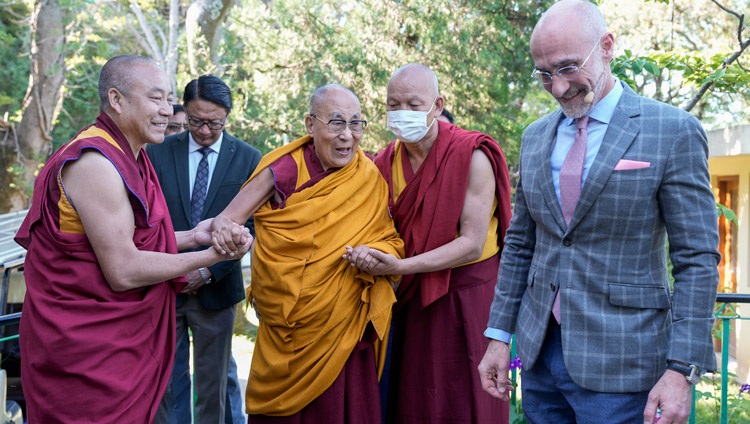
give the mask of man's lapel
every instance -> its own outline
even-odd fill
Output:
[[[226,132],[224,132],[221,148],[216,163],[204,204],[204,215],[214,200],[225,177],[230,164],[237,148],[236,144],[238,140],[231,136]]]
[[[544,132],[539,135],[541,139],[540,148],[535,152],[539,159],[535,162],[541,164],[540,171],[544,174],[540,181],[544,182],[541,188],[544,198],[545,203],[550,210],[552,216],[563,231],[566,225],[554,186],[551,165],[551,155],[555,140],[558,123],[563,118],[561,109],[559,109],[547,117],[548,123],[539,127],[544,128]]]
[[[178,136],[178,142],[172,144],[174,162],[175,166],[175,178],[176,188],[179,192],[180,197],[187,224],[191,222],[190,186],[189,165],[189,143],[188,132],[185,131]]]

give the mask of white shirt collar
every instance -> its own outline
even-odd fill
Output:
[[[189,154],[191,154],[205,146],[203,146],[198,144],[194,139],[191,133],[188,130],[189,140]],[[223,130],[221,134],[215,143],[208,147],[216,153],[220,152],[222,141],[223,143]]]

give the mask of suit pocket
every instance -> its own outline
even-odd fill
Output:
[[[527,279],[527,286],[529,287],[533,287],[537,269],[536,266],[532,266],[528,274]]]
[[[615,283],[609,283],[609,301],[611,305],[625,307],[645,309],[669,309],[671,305],[670,297],[665,287],[654,285],[635,285]]]
[[[653,167],[646,167],[644,168],[630,169],[626,169],[614,170],[610,177],[610,181],[616,182],[619,181],[646,180],[659,180],[656,176],[656,169]]]

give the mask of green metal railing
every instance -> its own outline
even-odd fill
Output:
[[[4,326],[19,324],[21,316],[21,312],[5,315],[0,316],[0,327],[6,327]],[[0,337],[0,343],[11,340],[18,339],[18,334],[13,335]]]
[[[741,303],[750,304],[750,294],[722,293],[717,293],[717,307],[714,316],[721,321],[721,340],[722,344],[721,355],[721,400],[720,423],[727,424],[729,415],[728,404],[728,393],[729,373],[728,369],[729,357],[729,350],[731,323],[732,320],[745,320],[750,319],[750,317],[741,317],[736,310],[736,304]],[[690,421],[691,424],[695,424],[695,415],[696,403],[695,388],[693,388],[693,406]]]

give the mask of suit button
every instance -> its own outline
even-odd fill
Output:
[[[555,289],[555,285],[554,283],[550,283],[550,287],[551,291],[553,291],[554,293]]]
[[[573,241],[568,238],[564,238],[566,239],[563,239],[563,245],[567,247],[571,246]]]

